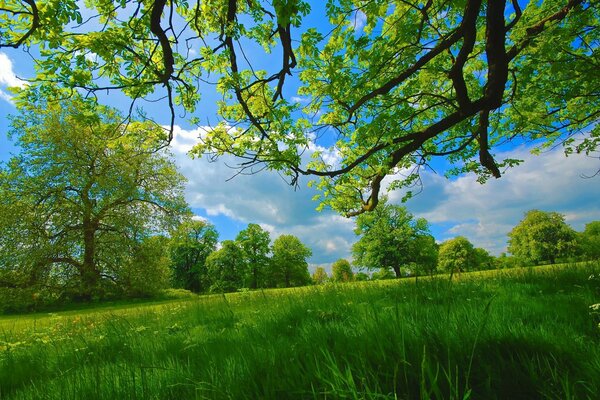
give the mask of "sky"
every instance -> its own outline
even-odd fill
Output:
[[[460,235],[467,237],[475,246],[485,248],[496,256],[506,250],[508,232],[523,218],[525,212],[532,209],[561,212],[574,229],[581,231],[587,222],[600,219],[600,178],[584,178],[600,169],[599,159],[580,155],[565,157],[560,147],[535,156],[525,146],[519,146],[496,154],[497,159],[514,158],[526,160],[523,164],[505,172],[502,178],[490,181],[483,185],[477,183],[474,175],[465,175],[449,180],[431,171],[422,172],[423,191],[404,204],[415,217],[424,217],[430,222],[433,235],[439,243]],[[214,224],[220,234],[220,240],[232,239],[250,223],[257,223],[270,232],[272,240],[282,234],[294,234],[314,252],[309,261],[311,270],[322,265],[328,270],[331,263],[340,258],[351,260],[351,246],[358,239],[354,232],[354,220],[343,217],[329,210],[316,212],[317,203],[310,199],[317,193],[306,186],[308,178],[301,180],[298,188],[290,187],[277,173],[264,171],[254,175],[241,175],[234,177],[236,171],[226,166],[236,164],[234,159],[225,157],[216,162],[188,157],[187,153],[202,132],[202,128],[194,128],[183,118],[178,118],[171,147],[175,162],[187,180],[185,196],[193,212]],[[34,73],[32,57],[21,50],[6,49],[0,52],[0,162],[6,161],[19,150],[6,138],[9,127],[7,116],[16,112],[8,87],[24,85],[17,77],[32,78]],[[197,116],[212,123],[218,122],[215,106],[216,97],[207,94],[202,101]],[[169,121],[164,106],[154,104],[146,108],[149,114],[162,123]],[[103,100],[114,106],[123,108],[129,105],[122,96],[113,95]],[[390,202],[400,204],[402,193],[392,191],[389,195]]]

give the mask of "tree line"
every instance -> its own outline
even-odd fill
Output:
[[[244,288],[285,287],[305,285],[311,282],[306,259],[313,253],[293,235],[282,235],[271,244],[269,233],[252,223],[232,241],[218,242],[218,234],[211,224],[193,219],[183,195],[185,178],[178,172],[171,155],[164,145],[165,129],[145,119],[126,118],[115,110],[79,96],[61,101],[48,101],[41,95],[19,105],[19,113],[11,118],[11,137],[21,150],[6,163],[0,165],[0,305],[0,310],[16,310],[41,304],[112,298],[152,296],[169,287],[181,288],[196,292],[224,292]]]
[[[386,198],[374,212],[360,215],[356,221],[357,226],[355,232],[360,236],[352,249],[353,257],[352,264],[347,259],[340,259],[332,264],[330,277],[324,267],[318,267],[312,275],[313,283],[320,284],[331,281],[338,282],[391,279],[410,276],[429,275],[444,273],[452,275],[461,272],[529,266],[562,262],[592,261],[600,259],[600,220],[587,223],[583,232],[577,232],[565,222],[565,218],[561,213],[531,210],[526,213],[523,219],[509,232],[508,251],[511,255],[503,253],[498,257],[493,257],[486,249],[475,247],[465,236],[457,236],[438,245],[430,232],[427,221],[421,218],[416,220],[405,207],[386,203]],[[354,273],[352,265],[362,271]],[[364,270],[371,271],[368,275]]]
[[[183,196],[185,179],[177,170],[170,153],[164,146],[165,129],[143,118],[124,117],[115,110],[79,96],[50,102],[40,93],[28,100],[20,104],[19,114],[11,118],[11,135],[20,149],[19,153],[0,166],[0,298],[3,310],[20,309],[47,303],[126,297],[152,296],[169,287],[180,288],[198,293],[225,292],[243,289],[302,286],[311,283],[307,260],[313,252],[294,235],[282,235],[272,243],[268,232],[256,224],[250,224],[233,240],[219,242],[216,228],[207,222],[193,218]],[[355,232],[359,238],[352,248],[352,263],[342,259],[332,265],[332,280],[340,282],[356,279],[377,279],[448,272],[452,274],[466,271],[571,260],[598,259],[600,246],[600,221],[589,223],[584,232],[577,233],[566,224],[562,215],[533,210],[511,231],[508,249],[512,256],[492,257],[485,249],[475,248],[465,237],[458,237],[437,245],[425,219],[416,219],[403,207],[387,203],[383,198],[376,210],[357,216]],[[316,269],[311,282],[321,283],[329,279],[324,269]],[[354,274],[352,267],[376,272]]]

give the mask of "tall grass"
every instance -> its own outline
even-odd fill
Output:
[[[531,269],[475,276],[465,274],[451,283],[447,278],[372,283],[364,283],[296,289],[261,291],[201,297],[191,300],[153,306],[139,305],[128,309],[48,315],[17,324],[18,318],[0,320],[0,399],[164,399],[323,398],[376,399],[594,399],[600,391],[600,330],[589,314],[589,305],[600,302],[600,280],[587,278],[600,272],[600,265],[572,267]]]

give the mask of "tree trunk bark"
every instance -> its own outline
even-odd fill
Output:
[[[83,221],[83,233],[84,251],[81,272],[81,295],[83,299],[90,300],[97,291],[100,279],[100,275],[95,264],[95,249],[96,251],[95,234],[97,229],[89,218]]]

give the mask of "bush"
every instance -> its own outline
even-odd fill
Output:
[[[170,289],[165,289],[161,291],[159,297],[166,299],[186,299],[196,297],[197,295],[191,291],[186,289],[178,288],[177,289],[173,288],[168,288]]]

